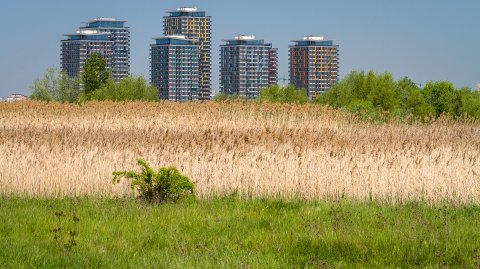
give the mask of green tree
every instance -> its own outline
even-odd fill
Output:
[[[78,77],[69,77],[66,73],[62,72],[60,74],[60,78],[58,82],[58,86],[57,99],[58,101],[74,103],[74,102],[79,101],[78,100],[82,93],[81,83],[81,79]]]
[[[312,102],[320,104],[328,105],[334,108],[340,108],[345,106],[351,103],[354,99],[352,95],[352,88],[348,76],[344,80],[340,81],[331,88],[322,94],[317,96]]]
[[[97,53],[92,53],[87,59],[83,67],[82,79],[83,83],[84,91],[87,96],[94,91],[102,87],[108,80],[110,76],[110,72],[106,68],[106,61],[101,55]]]
[[[367,74],[363,71],[353,71],[347,75],[344,79],[334,85],[327,91],[315,99],[314,102],[322,104],[327,104],[335,108],[340,108],[350,106],[357,107],[358,104],[364,104],[360,107],[368,107],[368,103],[372,104],[376,110],[391,111],[399,107],[399,101],[395,93],[395,83],[391,74],[387,73],[379,75],[372,71],[368,72]]]
[[[370,101],[366,100],[360,100],[356,99],[351,102],[346,106],[344,108],[345,110],[353,113],[363,119],[375,119],[378,114],[379,114],[378,111]]]
[[[371,83],[371,88],[368,89],[369,91],[367,98],[374,106],[374,107],[378,108],[383,111],[389,111],[391,112],[399,106],[399,102],[395,93],[395,85],[392,74],[386,73],[385,74],[379,75],[371,79],[375,81]]]
[[[435,108],[427,102],[420,90],[411,87],[407,89],[405,100],[402,107],[403,111],[407,114],[411,114],[415,116],[426,117],[435,115]]]
[[[42,78],[38,78],[34,80],[31,86],[31,94],[30,98],[36,100],[46,101],[50,101],[54,100],[54,96],[57,88],[58,78],[58,71],[53,68],[48,68],[46,72]]]
[[[53,68],[48,68],[43,78],[35,79],[31,87],[31,98],[35,100],[48,101],[73,102],[77,101],[81,93],[80,79],[76,77],[72,78],[65,73],[57,69]]]
[[[145,79],[140,76],[136,77],[132,76],[123,79],[118,82],[114,82],[111,78],[100,88],[92,92],[88,97],[89,100],[96,100],[129,101],[141,100],[146,101],[153,101],[158,100],[158,93],[157,89],[153,86],[149,85]]]
[[[296,89],[293,85],[289,85],[284,87],[278,85],[274,85],[260,90],[259,97],[259,102],[285,103],[296,103],[301,104],[309,102],[305,89]]]
[[[396,95],[399,102],[399,106],[404,110],[408,110],[408,108],[406,108],[408,99],[411,93],[416,92],[420,93],[420,88],[411,80],[407,77],[403,77],[395,83],[395,88],[394,90]]]
[[[476,118],[480,118],[480,94],[478,91],[474,92],[471,89],[467,88],[463,88],[459,90],[460,100],[459,112],[459,116],[466,115]]]
[[[364,100],[368,99],[372,92],[378,89],[379,80],[379,76],[373,71],[369,71],[366,76],[362,70],[357,76],[354,81],[355,81],[355,86],[357,86],[353,88],[353,92],[354,96],[355,99]]]
[[[422,92],[425,98],[429,104],[433,106],[435,110],[436,116],[438,116],[445,113],[454,116],[459,115],[460,101],[460,96],[456,90],[452,83],[445,81],[439,81],[437,82],[427,82]]]

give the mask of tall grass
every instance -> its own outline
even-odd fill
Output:
[[[126,184],[112,186],[111,171],[136,169],[135,160],[141,156],[154,166],[174,166],[196,183],[197,194],[201,197],[233,192],[252,197],[278,196],[286,198],[318,199],[347,197],[351,199],[396,202],[419,200],[435,203],[447,200],[459,204],[480,203],[480,124],[441,118],[432,122],[411,124],[394,121],[382,124],[360,123],[344,113],[313,105],[281,105],[234,102],[224,103],[126,103],[92,102],[81,106],[55,103],[21,102],[10,104],[0,104],[0,195],[7,196],[54,197],[88,195],[107,197],[129,195],[130,191]]]

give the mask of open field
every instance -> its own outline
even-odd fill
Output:
[[[209,103],[205,104],[149,103],[88,103],[82,106],[56,103],[21,102],[12,104],[0,104],[0,195],[41,197],[90,195],[108,197],[129,195],[130,191],[126,183],[115,186],[111,185],[111,173],[116,170],[135,169],[135,160],[141,156],[155,167],[173,165],[197,184],[197,193],[200,197],[233,192],[252,197],[277,196],[288,198],[316,199],[345,197],[352,199],[397,202],[412,200],[423,200],[429,202],[448,201],[465,204],[478,204],[480,200],[480,125],[443,119],[429,124],[417,124],[391,123],[378,125],[354,122],[349,116],[314,105],[297,106],[291,105],[261,105],[249,103]]]
[[[480,124],[443,119],[427,124],[409,124],[397,122],[382,124],[359,123],[347,115],[318,106],[264,105],[237,102],[233,103],[184,104],[170,103],[88,103],[82,106],[56,103],[22,102],[0,106],[0,268],[343,268],[480,268]],[[112,171],[137,169],[135,160],[143,156],[153,167],[174,166],[196,183],[198,200],[184,200],[179,203],[149,204],[133,199],[127,182],[111,185]],[[68,253],[58,245],[51,230],[59,227],[54,212],[65,212],[66,218],[79,217],[77,245]],[[61,231],[68,232],[73,223],[67,222]]]
[[[480,211],[477,205],[457,208],[433,208],[422,203],[387,206],[374,203],[284,201],[273,199],[240,200],[234,197],[227,197],[158,205],[148,205],[129,199],[32,199],[0,198],[0,268],[383,268],[480,268]],[[75,215],[80,219],[77,226],[76,246],[69,252],[64,253],[54,241],[54,234],[50,230],[58,227],[54,213],[58,211],[63,211],[69,219]],[[72,222],[66,222],[59,226],[70,231]]]

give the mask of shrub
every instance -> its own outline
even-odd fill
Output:
[[[35,79],[31,87],[31,94],[30,98],[35,100],[46,101],[51,101],[68,102],[72,103],[77,101],[82,92],[81,87],[81,82],[80,78],[76,77],[70,77],[65,73],[58,69],[53,68],[49,68],[43,77]]]
[[[75,214],[71,217],[69,217],[62,211],[56,211],[54,214],[57,220],[57,224],[55,228],[50,230],[53,234],[53,238],[57,245],[64,255],[68,254],[77,244],[78,228],[78,224],[80,220]]]
[[[459,115],[461,116],[466,115],[470,116],[474,118],[480,118],[480,92],[474,92],[467,88],[464,88],[459,91],[460,97],[460,102]]]
[[[158,92],[156,88],[148,83],[143,77],[139,76],[131,76],[122,79],[118,82],[113,81],[113,79],[109,79],[102,87],[90,93],[87,97],[88,100],[92,100],[103,101],[107,100],[116,101],[134,101],[138,100],[145,101],[154,101],[158,100]]]
[[[260,90],[259,97],[259,102],[286,103],[292,103],[303,104],[308,102],[308,98],[305,89],[298,89],[291,85],[284,87],[278,85],[274,85]]]
[[[166,200],[173,200],[175,201],[182,197],[190,195],[194,196],[194,184],[185,176],[181,175],[177,169],[173,167],[166,167],[160,168],[158,172],[156,172],[149,166],[145,160],[139,159],[138,158],[137,163],[143,170],[139,173],[132,171],[119,171],[113,172],[113,184],[119,183],[121,177],[133,180],[131,182],[131,187],[133,191],[137,190],[142,198],[150,202],[162,202]]]
[[[370,101],[366,100],[353,100],[351,103],[344,108],[347,111],[353,113],[358,116],[362,119],[373,119],[377,117],[379,113],[379,110],[375,108],[373,104]]]
[[[328,90],[314,99],[314,103],[327,104],[335,108],[340,108],[348,106],[353,102],[357,102],[360,101],[366,103],[366,101],[374,106],[375,109],[391,112],[399,106],[399,95],[392,75],[388,73],[378,74],[372,71],[367,73],[363,71],[352,71],[343,79],[334,85]]]

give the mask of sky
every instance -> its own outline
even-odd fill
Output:
[[[127,25],[131,31],[131,74],[142,75],[149,79],[149,45],[153,42],[152,37],[161,36],[163,31],[163,18],[167,11],[183,6],[195,6],[212,16],[212,54],[213,74],[212,87],[215,92],[219,90],[219,47],[223,39],[231,38],[239,34],[252,34],[279,49],[279,78],[288,77],[288,46],[292,44],[291,40],[300,39],[308,35],[324,36],[340,46],[340,77],[354,70],[373,70],[377,72],[390,72],[397,78],[407,76],[420,85],[427,81],[448,80],[458,87],[466,86],[472,88],[480,81],[480,1],[476,0],[396,0],[339,0],[335,1],[313,0],[278,1],[262,0],[202,0],[181,1],[177,0],[87,0],[77,1],[55,0],[3,0],[0,9],[0,23],[3,27],[0,40],[0,97],[5,97],[12,93],[29,94],[33,80],[42,76],[48,67],[60,67],[60,40],[64,39],[63,34],[74,33],[85,22],[97,17],[111,17],[128,20]]]

